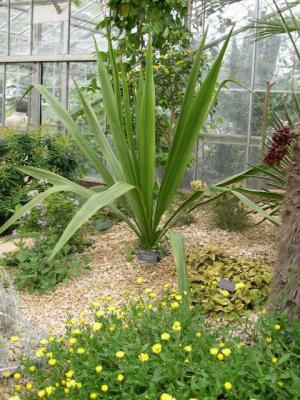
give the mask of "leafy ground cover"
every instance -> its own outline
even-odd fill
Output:
[[[255,326],[249,327],[241,334],[235,334],[233,326],[224,324],[221,330],[206,325],[199,310],[195,308],[189,313],[184,313],[181,305],[184,294],[180,295],[167,284],[164,288],[165,293],[161,300],[157,301],[155,291],[148,287],[143,287],[143,296],[137,296],[133,293],[126,295],[126,303],[121,306],[114,304],[110,296],[93,303],[91,313],[93,318],[89,323],[89,315],[83,313],[75,318],[70,316],[66,322],[66,333],[59,337],[52,336],[42,339],[33,359],[23,358],[21,371],[12,375],[7,372],[4,379],[14,379],[14,393],[10,400],[49,398],[55,400],[67,399],[80,400],[107,398],[116,399],[144,399],[177,400],[183,399],[214,400],[228,399],[271,400],[299,400],[300,382],[300,350],[299,319],[287,328],[284,316],[271,317],[263,313]],[[143,279],[137,279],[137,285],[143,285]],[[14,336],[11,340],[17,342],[18,338]]]

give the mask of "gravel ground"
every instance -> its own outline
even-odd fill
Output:
[[[116,301],[120,301],[120,294],[122,290],[136,289],[136,277],[142,277],[148,286],[160,288],[165,282],[175,282],[175,269],[173,260],[171,255],[167,256],[158,264],[154,266],[142,264],[136,259],[130,262],[125,261],[125,251],[133,244],[134,236],[124,223],[112,227],[108,232],[94,237],[95,243],[87,252],[92,258],[91,269],[83,271],[81,276],[68,282],[59,284],[53,292],[46,294],[36,294],[20,293],[20,300],[25,314],[36,324],[41,328],[49,327],[60,333],[65,319],[68,314],[77,314],[88,310],[91,302],[105,295],[112,295]],[[229,232],[218,229],[212,226],[209,216],[203,212],[199,212],[191,225],[176,228],[185,238],[187,250],[199,247],[207,247],[214,245],[232,255],[242,255],[248,257],[263,259],[272,263],[276,261],[276,239],[277,229],[267,222],[242,233]]]

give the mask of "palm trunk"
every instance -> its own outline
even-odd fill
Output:
[[[289,321],[295,317],[300,315],[300,145],[294,146],[294,160],[289,168],[286,189],[286,198],[283,205],[282,216],[282,227],[279,235],[278,258],[278,262],[273,279],[271,287],[270,305],[273,309],[282,310],[288,309]]]

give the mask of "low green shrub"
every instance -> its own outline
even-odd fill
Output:
[[[155,293],[150,289],[146,289],[143,298],[131,296],[126,303],[120,306],[114,305],[109,296],[102,302],[94,302],[92,312],[94,320],[87,322],[91,315],[82,315],[77,318],[68,318],[65,335],[60,337],[50,336],[42,340],[35,359],[23,358],[21,371],[16,373],[10,379],[7,371],[5,380],[15,380],[15,392],[10,400],[33,400],[44,398],[55,400],[82,400],[97,399],[136,400],[140,399],[161,400],[299,400],[300,386],[300,321],[296,320],[286,331],[286,323],[283,317],[262,316],[251,330],[247,326],[247,333],[235,332],[232,325],[209,330],[195,309],[183,316],[181,305],[181,296],[174,292],[162,298],[160,302],[155,301]]]
[[[17,233],[22,237],[37,236],[37,233],[41,233],[45,236],[52,236],[54,232],[57,238],[62,234],[67,225],[69,220],[71,220],[78,210],[80,204],[78,200],[62,193],[57,193],[48,197],[25,215],[19,223],[17,230]],[[70,240],[67,247],[73,252],[81,252],[93,242],[88,239],[89,229],[90,224],[86,224],[80,229],[76,233]],[[27,193],[27,197],[32,198],[38,194],[38,190],[35,190]]]
[[[213,314],[220,313],[229,313],[236,312],[240,313],[247,309],[252,309],[266,299],[269,291],[269,285],[271,278],[271,267],[264,262],[242,257],[231,257],[213,247],[206,250],[202,249],[194,252],[190,252],[187,257],[187,263],[192,286],[193,298],[194,303],[200,304],[204,310]],[[228,279],[236,283],[236,290],[231,292],[218,287],[218,283],[221,278]]]
[[[82,269],[88,267],[88,258],[79,256],[73,252],[70,243],[64,246],[55,259],[48,261],[49,257],[58,237],[55,233],[40,236],[35,238],[34,245],[29,247],[22,241],[17,244],[19,249],[15,252],[6,253],[0,262],[0,265],[6,268],[10,268],[14,279],[14,284],[17,289],[24,289],[30,292],[37,291],[44,292],[53,289],[55,285],[71,278],[79,276]]]
[[[251,222],[247,211],[244,206],[237,197],[231,195],[225,194],[215,203],[214,208],[214,223],[218,228],[230,231],[243,231],[251,226]]]

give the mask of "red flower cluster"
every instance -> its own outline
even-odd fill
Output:
[[[283,159],[288,151],[288,146],[292,143],[292,139],[296,137],[296,133],[289,128],[287,126],[276,131],[272,136],[272,144],[264,158],[263,162],[271,166],[280,164]]]

